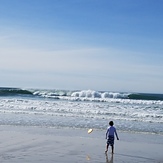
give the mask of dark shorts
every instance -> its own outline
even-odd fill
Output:
[[[114,144],[114,136],[109,136],[107,140],[107,145],[113,146]]]

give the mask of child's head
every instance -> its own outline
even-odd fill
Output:
[[[113,121],[110,121],[109,124],[111,126],[115,125],[114,124]]]

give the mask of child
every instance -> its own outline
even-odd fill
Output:
[[[109,123],[110,127],[108,127],[106,134],[107,144],[106,145],[106,149],[105,153],[107,153],[109,145],[112,147],[112,155],[114,152],[114,133],[116,136],[117,140],[119,140],[118,135],[116,131],[116,128],[112,125],[114,125],[113,121],[110,121]]]

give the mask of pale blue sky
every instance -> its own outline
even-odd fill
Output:
[[[163,38],[163,0],[137,0],[133,1],[129,0],[0,0],[0,87],[44,88],[55,89],[90,89],[95,90],[118,91],[144,92],[163,93]]]

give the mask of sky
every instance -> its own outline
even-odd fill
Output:
[[[40,0],[0,0],[0,87],[36,88],[45,89],[87,90],[111,91],[153,93],[163,93],[163,20],[163,0],[137,0],[133,1],[129,0]]]

